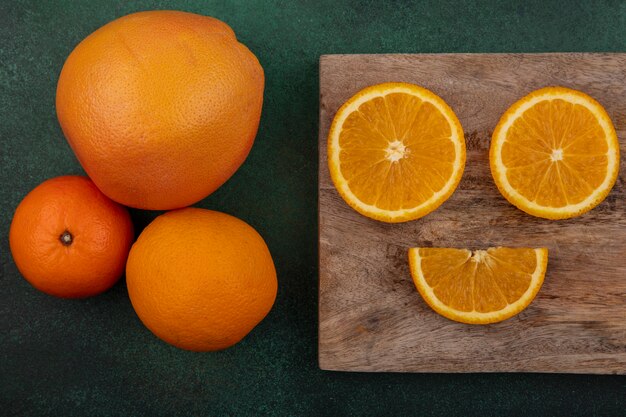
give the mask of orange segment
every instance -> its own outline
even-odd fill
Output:
[[[424,216],[438,207],[451,195],[460,180],[465,165],[465,146],[462,128],[455,114],[441,98],[421,87],[405,83],[386,83],[365,88],[350,99],[339,109],[333,121],[328,138],[328,159],[331,178],[342,198],[352,207],[365,216],[387,222],[398,222],[411,220]]]
[[[409,260],[412,277],[418,291],[430,307],[443,316],[452,320],[472,324],[483,324],[499,322],[518,314],[532,302],[543,282],[547,265],[548,251],[544,248],[500,248],[472,251],[465,249],[439,248],[409,248]]]
[[[512,105],[501,118],[493,134],[490,152],[491,171],[499,190],[511,203],[529,214],[550,219],[560,219],[574,217],[590,210],[601,202],[608,195],[616,180],[619,168],[619,145],[615,130],[607,113],[599,103],[589,96],[578,91],[560,87],[548,87],[533,92]]]

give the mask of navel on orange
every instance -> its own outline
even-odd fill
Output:
[[[492,175],[499,190],[507,200],[528,214],[549,219],[561,219],[575,217],[590,210],[602,202],[613,186],[618,176],[619,164],[619,144],[614,127],[604,108],[595,100],[582,92],[562,87],[548,87],[533,92],[512,105],[503,115],[493,133],[490,151],[490,162]]]
[[[465,163],[465,145],[462,127],[452,109],[439,97],[427,89],[409,83],[384,83],[365,88],[348,100],[338,111],[331,126],[328,141],[328,160],[331,178],[342,198],[355,210],[368,217],[387,222],[403,222],[421,217],[435,210],[453,193],[461,178]]]
[[[498,322],[509,318],[519,313],[530,304],[538,292],[543,282],[547,266],[548,250],[544,248],[507,248],[500,247],[473,251],[465,249],[439,248],[410,248],[409,253],[409,260],[412,277],[417,289],[423,298],[436,312],[449,319],[470,324],[485,324]]]

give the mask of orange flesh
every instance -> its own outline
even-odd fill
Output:
[[[399,93],[390,93],[383,97],[377,97],[364,103],[346,118],[339,137],[340,153],[340,169],[354,195],[364,203],[386,210],[397,210],[414,208],[425,202],[444,187],[448,179],[452,176],[455,157],[455,149],[451,137],[452,133],[449,123],[441,112],[433,105],[409,94]]]
[[[550,207],[561,207],[582,202],[597,188],[601,185],[607,174],[608,148],[604,131],[591,111],[584,106],[559,99],[541,101],[524,112],[522,116],[515,120],[508,131],[506,140],[502,147],[502,162],[507,168],[506,175],[510,185],[526,198],[540,205]]]
[[[536,255],[534,249],[520,248],[490,248],[485,251],[476,251],[473,256],[471,251],[463,249],[431,248],[420,248],[421,266],[426,283],[432,288],[436,297],[444,304],[458,311],[486,313],[500,310],[520,299],[528,289],[531,284],[532,275],[537,266]]]

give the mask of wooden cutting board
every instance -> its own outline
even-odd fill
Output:
[[[622,155],[626,155],[626,54],[553,53],[539,54],[326,55],[320,58],[319,206],[319,365],[324,370],[418,372],[523,372],[626,373],[626,170],[622,159],[620,175],[608,198],[588,214],[571,220],[551,221],[532,217],[513,207],[500,195],[489,173],[488,152],[491,133],[500,116],[513,102],[535,89],[554,84],[582,90],[603,104],[614,122],[620,140]],[[359,90],[369,85],[390,81],[417,83],[440,95],[455,111],[463,125],[467,147],[467,162],[462,181],[453,196],[436,211],[419,220],[401,224],[387,224],[368,219],[349,208],[334,189],[328,173],[326,143],[329,126],[339,106]],[[549,247],[549,265],[544,285],[531,306],[516,317],[497,324],[482,326],[465,325],[448,320],[431,311],[415,290],[408,268],[407,249],[414,246],[455,247],[475,249],[497,246]]]

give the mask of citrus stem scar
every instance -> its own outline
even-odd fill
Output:
[[[71,233],[69,231],[65,230],[60,236],[59,239],[64,246],[70,246],[73,240],[73,237]]]

